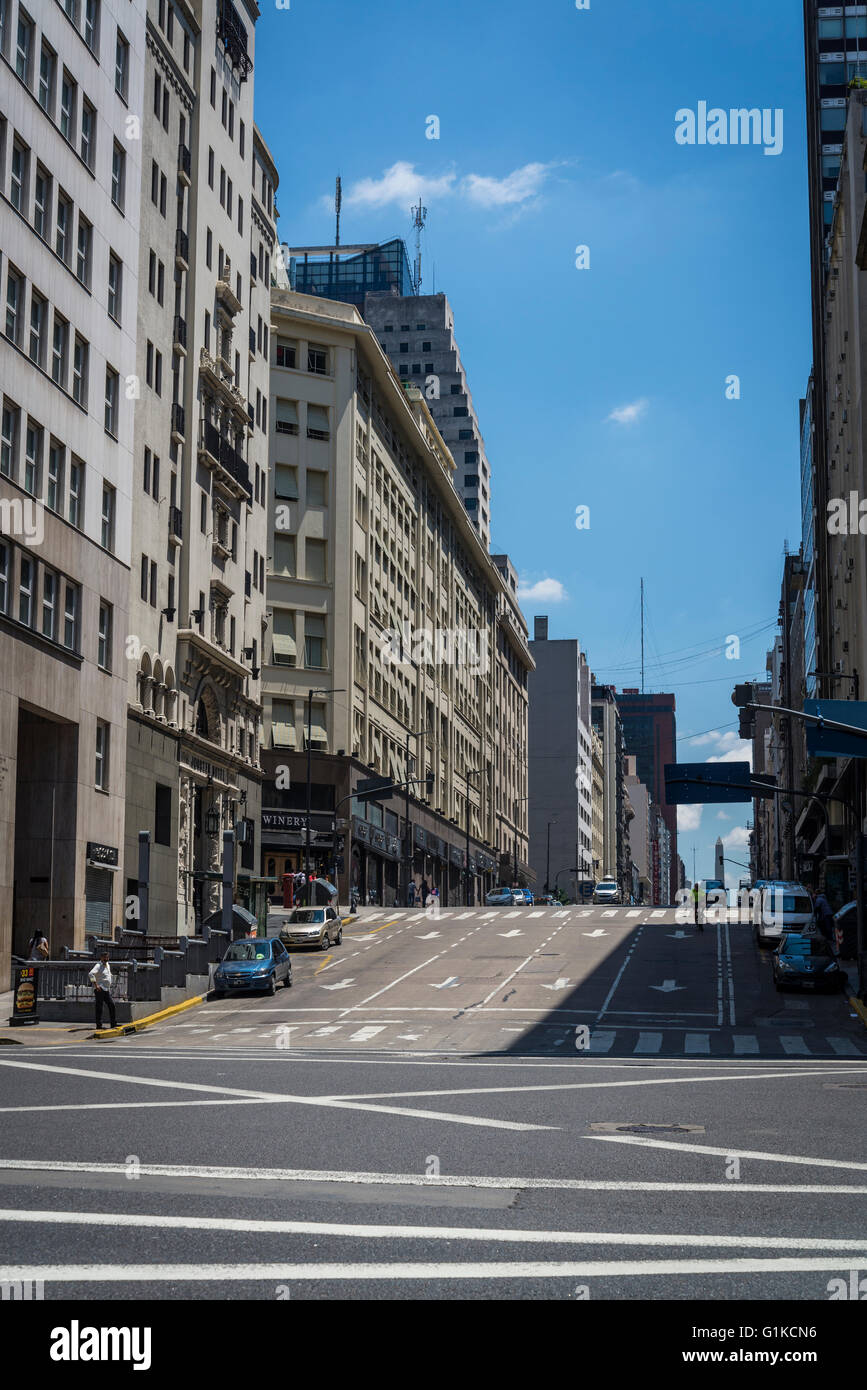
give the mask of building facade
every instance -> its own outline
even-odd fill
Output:
[[[272,293],[269,534],[267,556],[269,627],[264,661],[266,798],[263,813],[262,868],[270,878],[303,868],[335,878],[344,902],[350,891],[390,905],[404,897],[409,876],[439,888],[442,902],[476,901],[498,878],[504,860],[527,875],[527,675],[533,665],[514,589],[488,555],[451,484],[454,465],[421,391],[403,387],[372,330],[350,304],[275,288]],[[368,801],[354,796],[359,780],[376,776],[410,787]]]
[[[592,770],[591,813],[592,817],[591,846],[594,879],[598,881],[603,876],[605,812],[605,769],[603,740],[595,727],[591,725],[591,758]]]
[[[636,689],[626,689],[615,694],[623,725],[624,740],[627,753],[635,757],[638,778],[644,782],[660,810],[670,835],[669,874],[665,889],[669,902],[674,902],[677,886],[676,877],[677,837],[677,807],[666,804],[664,766],[676,762],[676,735],[675,696],[671,694],[641,692]]]
[[[611,877],[617,881],[625,899],[633,892],[631,868],[629,862],[628,814],[624,786],[624,764],[625,750],[622,722],[616,700],[614,687],[599,685],[594,681],[591,686],[591,714],[593,726],[601,736],[603,751],[603,859],[600,876]]]
[[[140,899],[139,836],[149,835],[149,928],[188,932],[218,904],[224,831],[235,831],[237,884],[243,900],[258,866],[256,837],[261,805],[261,657],[265,627],[265,573],[269,410],[270,260],[276,244],[276,169],[253,120],[255,0],[237,8],[227,0],[204,0],[193,7],[150,0],[147,18],[139,267],[137,374],[132,482],[134,538],[127,647],[129,677],[125,856],[126,892],[131,904]]]
[[[0,6],[0,292],[5,312],[0,354],[0,656],[0,772],[3,786],[0,861],[0,970],[8,968],[11,951],[23,954],[36,927],[46,933],[53,954],[82,943],[87,931],[108,931],[122,916],[127,599],[131,558],[133,431],[141,166],[140,124],[129,118],[142,108],[145,54],[144,0],[71,0],[66,6],[5,0]]]

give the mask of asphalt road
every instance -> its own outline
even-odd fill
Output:
[[[596,908],[451,911],[435,921],[407,912],[365,918],[331,954],[295,954],[295,985],[271,998],[217,1000],[134,1037],[0,1048],[0,1280],[42,1280],[45,1299],[217,1298],[827,1300],[831,1280],[867,1277],[867,1163],[863,1151],[867,1074],[867,1034],[844,997],[778,997],[747,927],[679,928],[672,912]]]

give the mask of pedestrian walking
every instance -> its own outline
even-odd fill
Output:
[[[824,893],[820,891],[815,895],[814,904],[816,923],[822,936],[830,942],[833,934],[833,911],[829,902]]]
[[[109,954],[107,950],[102,953],[98,962],[89,973],[88,977],[93,985],[95,994],[95,1026],[98,1031],[102,1026],[103,1008],[107,1005],[111,1028],[116,1027],[116,1014],[114,1002],[111,995],[112,982],[113,978],[109,963]]]
[[[50,955],[50,949],[47,939],[38,927],[32,937],[29,944],[28,955],[28,959],[32,961],[39,961],[48,959]]]
[[[407,895],[407,903],[408,907],[414,907],[416,898],[416,887],[414,879],[411,879],[408,886]]]
[[[427,901],[429,894],[429,886],[426,878],[423,878],[421,885],[421,897],[422,907],[426,906]]]

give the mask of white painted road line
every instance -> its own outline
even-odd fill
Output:
[[[32,1210],[0,1209],[0,1222],[57,1225],[83,1225],[289,1235],[346,1237],[360,1239],[475,1241],[511,1244],[615,1245],[630,1247],[687,1247],[707,1249],[802,1250],[854,1252],[867,1256],[867,1236],[860,1239],[699,1233],[669,1233],[551,1230],[397,1225],[218,1217],[174,1216],[161,1212],[153,1214]]]
[[[756,1055],[759,1051],[759,1044],[756,1035],[733,1035],[733,1036],[733,1046],[735,1055]]]
[[[634,1051],[635,1054],[654,1054],[660,1051],[663,1039],[663,1034],[659,1032],[640,1032]]]
[[[688,1054],[709,1054],[710,1050],[710,1042],[709,1035],[705,1033],[687,1033],[685,1040],[685,1052]]]
[[[365,1042],[376,1036],[384,1030],[384,1026],[364,1026],[356,1032],[350,1035],[349,1042]]]
[[[810,1055],[805,1039],[801,1036],[787,1035],[780,1036],[780,1043],[784,1051],[788,1055]]]
[[[834,1158],[819,1158],[740,1149],[736,1144],[727,1148],[652,1139],[643,1136],[609,1135],[592,1134],[582,1136],[596,1141],[633,1144],[638,1146],[682,1151],[706,1156],[723,1157],[736,1156],[740,1158],[804,1166],[826,1167],[862,1171],[867,1171],[867,1162],[858,1162]]]
[[[850,1039],[828,1036],[827,1041],[833,1051],[839,1055],[863,1055]]]
[[[864,1266],[864,1254],[852,1256],[753,1258],[636,1261],[516,1262],[333,1263],[183,1264],[0,1266],[0,1282],[35,1281],[47,1283],[140,1283],[263,1282],[271,1284],[298,1281],[308,1285],[315,1282],[359,1282],[368,1280],[433,1282],[438,1280],[553,1279],[715,1275],[859,1271]]]

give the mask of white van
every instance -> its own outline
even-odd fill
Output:
[[[809,932],[814,926],[814,913],[813,904],[807,889],[798,882],[775,881],[764,883],[761,889],[761,913],[755,925],[756,941],[761,946],[777,942],[785,932]]]

